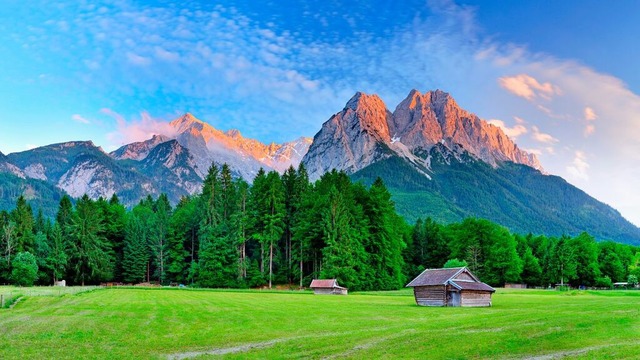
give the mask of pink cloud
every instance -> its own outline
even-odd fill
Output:
[[[513,94],[524,98],[530,101],[537,97],[540,97],[546,99],[551,99],[553,95],[561,95],[561,90],[557,87],[549,82],[541,83],[536,79],[529,75],[525,74],[521,74],[511,77],[502,77],[498,79],[500,86]]]
[[[550,144],[558,142],[559,140],[551,135],[550,134],[542,133],[537,126],[532,126],[533,133],[532,134],[532,138],[537,141],[543,143]]]
[[[519,123],[514,126],[510,128],[502,120],[494,119],[490,119],[488,123],[501,128],[504,133],[511,138],[516,138],[519,136],[528,132],[527,128],[523,124]]]
[[[107,139],[112,146],[116,147],[135,142],[145,141],[156,135],[163,135],[173,139],[177,134],[176,129],[170,126],[169,122],[154,118],[145,112],[141,113],[141,118],[137,120],[126,121],[123,117],[109,109],[103,109],[102,112],[113,116],[116,120],[116,131],[107,134]]]
[[[590,121],[596,120],[597,118],[597,116],[594,110],[590,107],[585,107],[584,112],[584,116],[585,120]]]

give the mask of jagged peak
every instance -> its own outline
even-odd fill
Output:
[[[227,131],[224,133],[230,137],[235,138],[243,138],[241,133],[239,130],[235,129],[231,129]]]
[[[170,125],[176,127],[184,128],[189,127],[193,125],[198,125],[200,128],[205,125],[210,126],[210,125],[201,120],[197,118],[192,114],[188,112],[183,115],[170,122]]]
[[[370,95],[363,92],[358,91],[346,104],[345,109],[351,109],[355,111],[360,107],[364,105],[365,106],[373,106],[386,108],[386,106],[381,98],[376,94],[372,94]]]
[[[170,140],[170,138],[164,135],[158,134],[154,134],[150,140],[146,140],[156,143],[160,143],[165,142]]]

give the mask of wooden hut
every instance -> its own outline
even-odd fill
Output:
[[[319,279],[315,279],[311,281],[310,288],[314,289],[314,294],[335,295],[347,295],[347,288],[342,287],[338,285],[337,279],[325,279],[323,280]]]
[[[406,287],[413,287],[415,299],[417,304],[423,306],[455,306],[474,307],[491,306],[491,296],[495,289],[482,282],[465,267],[460,268],[440,269],[427,269],[410,282]]]

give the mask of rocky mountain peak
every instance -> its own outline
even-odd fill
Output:
[[[450,94],[441,90],[428,91],[424,95],[414,88],[396,108],[392,115],[387,109],[383,101],[377,96],[358,92],[347,103],[343,111],[330,118],[315,137],[308,154],[303,159],[312,178],[334,168],[350,172],[354,172],[395,153],[420,167],[427,166],[428,159],[422,159],[434,145],[440,144],[452,149],[460,146],[474,157],[494,166],[501,162],[508,161],[527,165],[537,169],[542,169],[536,157],[523,151],[497,127],[492,126],[459,106]]]
[[[235,129],[231,129],[231,130],[226,131],[226,135],[230,136],[232,138],[242,138],[241,132],[239,130]]]
[[[112,157],[117,160],[131,159],[134,160],[141,160],[147,157],[150,151],[160,144],[170,140],[170,138],[166,136],[162,135],[153,135],[151,139],[141,142],[137,142],[125,145],[114,151],[109,154]]]

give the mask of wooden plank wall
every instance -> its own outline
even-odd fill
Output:
[[[490,306],[492,305],[491,300],[491,293],[487,292],[471,291],[462,291],[461,293],[462,297],[461,302],[461,306],[466,307],[479,307]]]
[[[415,299],[417,304],[423,306],[446,306],[445,285],[438,285],[436,286],[428,286],[414,287],[414,293]]]

